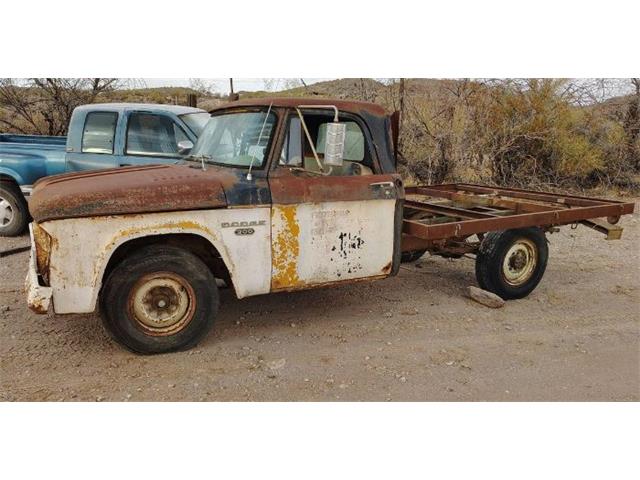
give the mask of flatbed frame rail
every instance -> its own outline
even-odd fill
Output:
[[[621,237],[622,228],[614,226],[622,215],[633,213],[634,203],[518,189],[467,184],[443,184],[434,186],[424,186],[406,187],[405,192],[403,231],[404,236],[431,242],[452,239],[463,239],[475,234],[536,226],[544,228],[581,223],[608,235],[612,239]],[[607,218],[606,222],[593,219]]]

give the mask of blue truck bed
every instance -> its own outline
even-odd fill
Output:
[[[0,134],[0,148],[6,146],[23,145],[27,145],[31,146],[36,145],[48,145],[65,147],[67,138],[66,136],[47,136],[29,135],[7,134]]]

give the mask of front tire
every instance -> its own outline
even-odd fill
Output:
[[[28,206],[20,190],[15,184],[6,182],[0,182],[0,236],[7,236],[7,237],[20,235],[25,230],[29,220]]]
[[[525,298],[537,287],[545,272],[548,259],[548,247],[544,232],[538,228],[524,228],[488,233],[483,239],[476,260],[476,277],[480,287],[496,294],[505,300]]]
[[[153,245],[137,251],[116,266],[106,279],[101,295],[101,315],[105,326],[115,340],[136,353],[149,354],[189,349],[196,345],[213,326],[219,304],[219,297],[215,279],[207,266],[195,255],[185,250],[171,246]]]

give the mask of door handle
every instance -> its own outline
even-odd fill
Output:
[[[381,182],[370,183],[370,187],[378,191],[378,195],[382,194],[384,198],[393,198],[396,190],[394,181],[385,181]]]
[[[383,187],[392,188],[395,186],[394,182],[390,181],[387,181],[383,182],[379,182],[371,183],[370,186],[373,187],[378,187],[376,186]]]

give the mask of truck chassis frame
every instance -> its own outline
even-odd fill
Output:
[[[411,186],[405,188],[402,251],[407,252],[427,250],[434,254],[451,257],[477,253],[484,234],[489,232],[531,227],[537,227],[552,233],[558,226],[582,224],[606,235],[608,240],[619,239],[623,229],[615,225],[622,215],[633,213],[634,203],[570,195],[549,193],[528,190],[458,183],[429,186]],[[468,241],[473,235],[477,235],[480,241]]]

